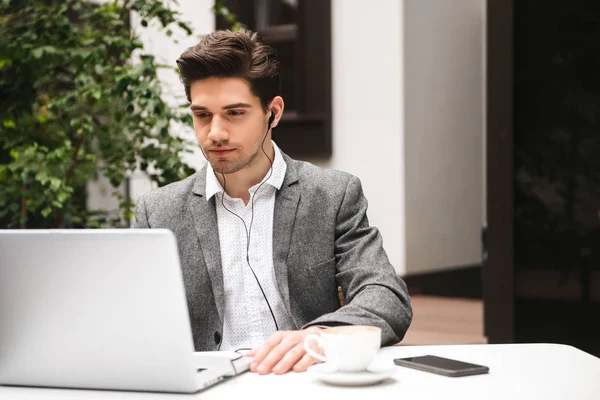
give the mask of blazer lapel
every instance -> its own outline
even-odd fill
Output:
[[[280,292],[289,315],[293,317],[290,310],[290,305],[287,268],[287,258],[289,251],[300,195],[299,185],[297,185],[298,177],[298,167],[297,163],[286,155],[282,153],[287,165],[286,174],[281,188],[276,194],[274,211],[273,226],[273,261],[277,283]]]
[[[298,164],[286,155],[282,153],[287,166],[286,175],[280,190],[276,193],[273,223],[273,261],[277,285],[282,297],[287,311],[291,316],[287,269],[287,257],[289,252],[296,214],[300,198],[300,191],[298,185]],[[201,248],[211,281],[217,309],[221,323],[223,322],[224,294],[224,287],[218,231],[218,223],[214,198],[209,201],[206,200],[206,166],[198,172],[192,191],[193,193],[190,210]]]
[[[214,197],[207,202],[205,191],[206,185],[206,166],[198,172],[192,191],[193,195],[191,201],[191,211],[196,231],[211,281],[215,302],[221,323],[223,322],[224,292],[223,275],[221,261],[220,247],[218,231],[218,223]]]

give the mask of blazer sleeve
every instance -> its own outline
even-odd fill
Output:
[[[132,226],[134,228],[150,228],[148,221],[146,209],[145,198],[142,194],[136,203],[134,219]]]
[[[326,314],[307,324],[302,328],[318,325],[372,325],[382,329],[382,346],[391,345],[401,341],[409,327],[412,319],[412,310],[406,285],[390,263],[382,244],[382,238],[377,228],[369,226],[367,215],[367,200],[363,193],[360,181],[357,177],[352,177],[348,182],[343,200],[337,214],[335,236],[336,282],[342,289],[345,296],[345,305],[333,313]]]

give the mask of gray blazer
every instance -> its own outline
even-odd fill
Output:
[[[273,224],[273,260],[277,284],[284,303],[297,329],[315,325],[373,325],[382,328],[382,345],[391,345],[402,340],[411,322],[412,311],[406,285],[396,274],[382,246],[382,239],[378,229],[369,226],[367,216],[367,201],[363,194],[359,179],[347,173],[319,168],[311,164],[291,159],[283,154],[288,169],[282,186],[276,193]],[[223,324],[224,290],[217,220],[214,197],[208,202],[205,197],[206,167],[188,178],[144,194],[138,199],[135,215],[135,228],[165,228],[173,231],[177,239],[196,351],[216,350],[221,342]],[[339,285],[342,289],[346,304],[341,307],[337,289]]]

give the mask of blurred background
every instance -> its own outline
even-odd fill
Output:
[[[596,0],[369,0],[117,0],[1,0],[0,9],[0,228],[60,228],[129,227],[136,198],[144,192],[193,174],[205,161],[197,148],[185,97],[174,63],[182,52],[214,29],[247,27],[258,32],[279,52],[285,114],[273,138],[288,155],[325,167],[345,170],[359,177],[369,202],[369,222],[381,230],[390,260],[408,285],[415,309],[415,319],[403,344],[542,342],[566,343],[600,356],[600,329],[593,323],[600,313],[600,5]]]

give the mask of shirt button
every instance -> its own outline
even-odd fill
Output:
[[[219,331],[215,331],[214,336],[215,343],[218,345],[221,343],[222,337],[220,332]]]

